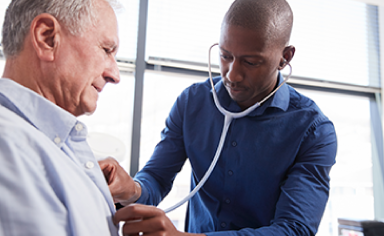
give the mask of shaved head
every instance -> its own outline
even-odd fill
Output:
[[[222,26],[229,25],[237,26],[257,31],[263,30],[266,34],[268,42],[272,43],[272,46],[284,47],[288,45],[291,33],[293,22],[293,14],[291,9],[286,0],[236,0],[230,7],[224,18]]]

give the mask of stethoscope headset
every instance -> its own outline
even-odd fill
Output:
[[[257,108],[267,100],[279,90],[287,81],[290,77],[292,73],[292,67],[288,61],[284,58],[282,58],[282,62],[280,64],[280,68],[284,68],[287,64],[290,69],[289,74],[285,78],[275,89],[259,102],[256,103],[250,107],[243,111],[235,113],[229,111],[222,107],[217,96],[212,77],[211,64],[211,51],[213,47],[219,45],[216,43],[209,48],[208,65],[209,78],[211,84],[214,101],[217,108],[224,116],[224,123],[220,139],[215,155],[211,164],[206,172],[203,177],[198,184],[188,195],[175,205],[168,208],[163,211],[166,213],[170,212],[182,205],[187,201],[191,199],[200,189],[205,183],[211,174],[218,160],[222,150],[228,129],[230,125],[232,120],[244,117]]]

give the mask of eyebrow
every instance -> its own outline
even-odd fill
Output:
[[[104,42],[101,44],[105,46],[103,47],[107,47],[109,48],[113,51],[116,51],[118,48],[118,43],[113,40],[109,40]]]
[[[258,58],[262,59],[263,57],[260,55],[241,55],[241,57],[249,57]],[[221,50],[229,54],[233,54],[232,53],[226,50],[221,47],[219,47],[220,49]]]

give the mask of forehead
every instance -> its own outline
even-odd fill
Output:
[[[103,41],[108,41],[108,43],[114,43],[117,47],[119,42],[118,35],[118,26],[116,16],[114,11],[110,5],[107,2],[101,1],[96,10],[96,17],[97,19],[96,24],[92,28],[93,34],[90,34],[89,37],[95,37]]]
[[[250,29],[239,26],[228,24],[224,24],[221,29],[220,40],[220,47],[232,53],[246,54],[249,53],[264,53],[272,48],[269,47],[270,44],[265,30],[260,30]]]

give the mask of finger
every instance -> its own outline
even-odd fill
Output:
[[[105,159],[99,160],[98,163],[101,168],[102,168],[106,165],[109,165],[110,160],[107,158]]]
[[[168,218],[164,215],[162,216],[157,216],[140,220],[128,221],[124,224],[123,229],[124,234],[133,235],[134,235],[141,232],[145,235],[151,235],[151,233],[156,233],[160,234],[168,231],[169,232],[173,231],[174,226],[170,222]]]
[[[102,170],[103,168],[103,167],[111,165],[115,165],[117,162],[114,158],[110,157],[108,157],[102,160],[98,161],[99,165],[101,168]]]
[[[123,235],[144,235],[142,234],[148,235],[153,232],[157,232],[156,227],[155,225],[150,222],[151,220],[128,220],[130,221],[126,221],[122,229]],[[144,225],[148,225],[148,227],[146,226]],[[147,222],[146,224],[144,223]]]
[[[129,205],[122,208],[117,211],[116,212],[113,218],[114,224],[116,224],[120,222],[121,221],[128,221],[132,219],[134,219],[134,213],[132,207],[131,209],[131,205]]]
[[[132,223],[127,222],[123,225],[122,230],[124,236],[139,235],[143,235],[143,231],[142,233],[137,226],[136,228],[135,225],[130,224]]]
[[[108,168],[109,164],[105,162],[99,161],[98,163],[100,167],[101,170],[103,170],[107,168]]]
[[[104,165],[102,169],[102,171],[107,183],[108,183],[108,185],[113,181],[115,174],[114,167],[110,165]]]
[[[103,172],[105,176],[108,176],[107,181],[108,185],[112,184],[114,182],[116,174],[116,167],[114,166],[110,166],[110,168],[108,170],[108,174],[105,174],[103,170]]]
[[[165,213],[161,210],[153,206],[149,206],[140,204],[131,204],[117,211],[114,217],[114,220],[115,224],[121,221],[126,221],[134,219],[142,218],[142,219],[154,217]]]

